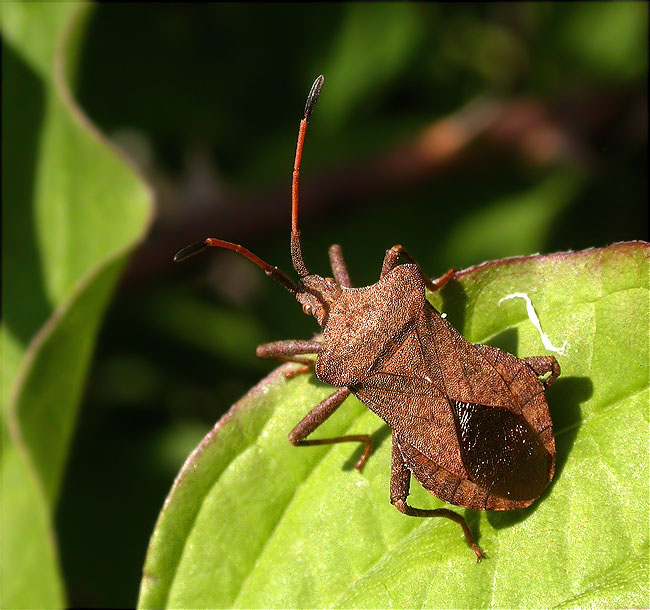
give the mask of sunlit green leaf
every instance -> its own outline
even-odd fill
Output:
[[[2,436],[2,456],[0,472],[2,489],[1,545],[0,552],[2,588],[0,602],[3,608],[44,608],[64,606],[64,594],[51,525],[51,518],[49,507],[24,448],[12,438],[6,418],[3,414],[0,431]]]
[[[579,252],[501,261],[470,269],[433,298],[435,304],[470,341],[496,345],[522,356],[546,353],[520,299],[499,302],[506,294],[527,292],[551,342],[558,347],[566,341],[566,353],[558,356],[563,376],[547,391],[557,445],[558,468],[555,480],[539,501],[527,510],[502,513],[463,511],[489,557],[477,565],[456,524],[445,520],[418,520],[401,515],[388,502],[390,439],[388,428],[353,398],[317,431],[320,438],[348,433],[373,433],[376,450],[361,474],[352,467],[359,452],[348,445],[296,448],[287,443],[286,434],[308,409],[333,391],[306,374],[286,381],[280,369],[256,387],[221,420],[194,451],[179,474],[153,532],[141,586],[140,607],[347,607],[549,607],[553,606],[644,607],[648,605],[648,298],[648,245],[638,242]],[[411,504],[434,508],[442,504],[413,482]]]

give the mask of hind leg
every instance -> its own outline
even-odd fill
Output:
[[[442,508],[436,509],[418,509],[407,504],[407,498],[409,494],[411,473],[407,467],[394,434],[392,440],[392,454],[390,488],[390,502],[403,514],[416,517],[444,517],[453,520],[461,526],[466,540],[474,552],[478,563],[485,555],[478,546],[464,518],[460,515],[450,510]]]
[[[559,364],[554,356],[535,356],[521,359],[530,367],[538,377],[545,377],[541,381],[546,389],[559,377],[561,372]]]

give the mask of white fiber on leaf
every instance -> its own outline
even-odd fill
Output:
[[[500,299],[499,306],[503,301],[515,298],[520,298],[525,300],[527,313],[530,322],[536,327],[540,334],[543,345],[549,351],[551,351],[564,356],[567,343],[566,339],[561,347],[554,347],[548,336],[542,330],[540,321],[529,296],[525,293],[513,293]]]

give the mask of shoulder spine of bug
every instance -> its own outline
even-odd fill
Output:
[[[372,452],[371,437],[365,434],[323,439],[306,439],[352,394],[387,423],[392,431],[392,456],[389,501],[403,514],[419,517],[446,517],[458,523],[478,562],[484,557],[463,517],[449,509],[418,509],[407,504],[411,474],[430,492],[445,502],[476,510],[509,510],[527,507],[538,498],[554,476],[555,448],[551,420],[544,392],[561,373],[554,356],[520,358],[494,347],[469,344],[425,299],[425,289],[438,290],[454,277],[454,269],[432,282],[402,245],[393,246],[385,254],[378,283],[365,288],[353,289],[340,246],[332,245],[329,250],[333,279],[311,273],[304,261],[298,223],[300,166],[306,130],[325,78],[320,75],[311,86],[300,125],[293,172],[290,254],[298,282],[238,244],[212,238],[185,247],[173,259],[179,262],[210,247],[226,248],[243,255],[291,293],[302,306],[303,313],[313,316],[322,328],[322,340],[286,340],[258,346],[257,356],[302,364],[286,377],[313,369],[320,380],[339,389],[313,408],[289,433],[289,441],[298,447],[348,442],[362,443],[365,448],[355,467],[360,470]],[[315,361],[305,356],[316,355]]]

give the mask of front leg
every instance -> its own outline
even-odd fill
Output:
[[[442,508],[436,509],[420,509],[409,506],[406,501],[409,494],[411,474],[403,457],[396,437],[394,432],[392,438],[392,454],[390,488],[390,502],[403,514],[416,517],[446,517],[461,525],[467,542],[475,553],[478,563],[485,555],[476,543],[464,518],[460,515],[450,510]]]
[[[329,247],[328,253],[333,274],[336,281],[341,287],[350,288],[353,286],[352,285],[347,267],[343,255],[342,250],[340,245],[335,244]]]
[[[304,365],[298,369],[284,374],[287,379],[301,373],[308,372],[314,367],[314,360],[307,358],[302,358],[301,355],[312,354],[318,354],[322,348],[322,344],[316,341],[294,340],[284,340],[265,344],[263,344],[257,347],[256,352],[257,357],[262,358],[270,358],[279,360],[285,362],[294,362]]]
[[[422,276],[428,289],[433,292],[441,289],[455,274],[455,269],[450,269],[441,277],[434,281],[429,278],[422,270],[420,266],[408,251],[402,245],[396,245],[387,251],[382,264],[382,268],[380,278],[382,278],[399,264],[400,256],[406,258],[409,262],[416,265],[422,273]]]

